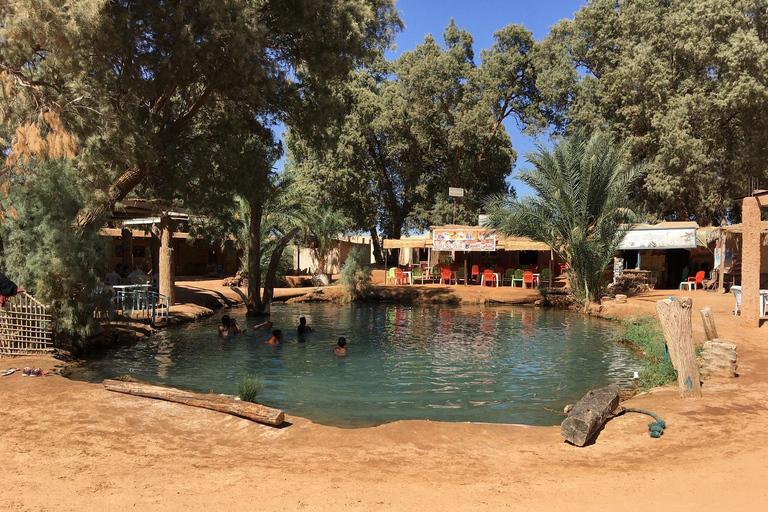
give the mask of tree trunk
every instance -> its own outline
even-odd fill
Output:
[[[284,250],[287,245],[299,232],[301,228],[294,228],[280,239],[277,244],[271,255],[269,265],[267,271],[261,305],[259,312],[263,314],[269,314],[270,312],[277,269]]]
[[[584,446],[597,432],[605,422],[610,414],[615,410],[619,402],[619,386],[614,384],[606,387],[590,391],[575,405],[561,425],[561,435],[567,441],[577,446]]]
[[[116,203],[122,200],[130,192],[147,176],[158,166],[156,165],[151,166],[145,162],[133,166],[127,169],[110,188],[106,199],[91,209],[84,209],[79,212],[75,221],[77,226],[82,227],[91,225],[99,219],[107,216],[113,209]]]
[[[132,270],[134,269],[133,254],[133,246],[132,231],[124,227],[121,231],[122,261],[122,265],[126,266]]]
[[[371,239],[372,243],[373,254],[375,259],[376,265],[380,266],[384,266],[385,262],[380,240],[377,232],[377,228],[375,226],[370,228]]]
[[[700,378],[698,367],[696,361],[695,348],[692,335],[692,321],[691,317],[692,303],[690,298],[685,297],[678,300],[666,299],[655,302],[662,328],[669,350],[670,358],[678,373],[678,381],[681,397],[701,397]]]
[[[157,274],[159,280],[159,256],[161,243],[160,241],[159,232],[154,225],[150,232],[151,236],[150,243],[150,253],[152,269],[152,274]]]
[[[261,269],[260,265],[261,257],[261,223],[263,212],[262,206],[255,201],[250,202],[250,216],[248,246],[248,259],[247,263],[248,277],[247,295],[248,299],[247,306],[249,314],[259,313],[261,309]]]
[[[171,305],[175,304],[175,273],[173,241],[172,238],[173,228],[171,220],[167,217],[161,218],[160,227],[161,232],[160,241],[161,245],[159,255],[159,293],[167,296]]]
[[[167,401],[197,407],[208,409],[237,416],[261,423],[273,426],[280,426],[284,421],[284,412],[255,403],[235,400],[226,396],[214,394],[204,394],[141,383],[118,381],[106,379],[102,382],[106,390],[115,392]]]

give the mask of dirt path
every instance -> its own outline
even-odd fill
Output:
[[[628,405],[653,410],[669,425],[662,439],[651,439],[647,432],[648,417],[635,414],[611,419],[593,445],[580,449],[562,443],[558,428],[406,421],[367,429],[345,430],[320,426],[300,418],[290,418],[291,427],[274,429],[206,410],[105,392],[100,386],[53,377],[29,378],[18,375],[0,378],[0,453],[3,461],[0,510],[323,510],[420,510],[459,511],[490,510],[766,510],[768,492],[768,329],[742,331],[731,311],[732,297],[694,292],[695,311],[707,304],[713,307],[721,336],[739,344],[739,379],[705,382],[702,400],[680,401],[674,389],[659,390],[633,398]],[[618,316],[653,313],[653,301],[669,294],[656,292],[633,299],[626,305],[606,304],[601,315]],[[56,364],[46,358],[0,359],[0,367]],[[697,337],[702,329],[694,317]]]

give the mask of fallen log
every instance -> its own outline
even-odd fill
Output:
[[[163,400],[212,410],[233,415],[271,426],[280,426],[284,421],[284,412],[255,403],[236,400],[221,395],[211,394],[203,394],[171,388],[140,383],[119,381],[107,379],[102,382],[107,390],[131,395]]]
[[[595,390],[591,390],[578,402],[571,409],[568,416],[561,425],[561,434],[565,440],[577,446],[584,446],[596,433],[602,426],[614,410],[619,406],[619,386],[614,384]]]

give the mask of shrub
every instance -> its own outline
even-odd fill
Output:
[[[348,294],[349,300],[358,300],[366,298],[371,293],[371,277],[372,271],[367,261],[367,253],[362,249],[357,247],[353,247],[340,271],[341,275],[341,283],[345,288]]]
[[[640,387],[644,389],[667,385],[677,380],[677,373],[670,360],[665,361],[665,340],[660,326],[655,319],[648,317],[643,317],[633,321],[627,320],[623,322],[624,329],[623,341],[632,345],[644,353],[645,357],[644,365],[640,372]]]
[[[239,398],[243,401],[253,402],[258,395],[263,390],[264,384],[263,380],[255,376],[247,376],[238,382],[237,387],[237,391]]]

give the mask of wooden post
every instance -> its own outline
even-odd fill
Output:
[[[720,249],[720,260],[718,274],[718,293],[724,293],[724,280],[725,258],[726,247],[725,246],[726,240],[725,235],[721,232],[719,241]]]
[[[121,231],[122,259],[122,265],[126,266],[132,271],[134,270],[133,253],[133,248],[132,231],[129,229],[124,227]]]
[[[464,263],[464,274],[465,286],[469,285],[468,284],[468,275],[467,260],[469,253],[470,252],[465,252]]]
[[[706,307],[699,310],[702,318],[705,334],[705,341],[713,340],[718,338],[714,318],[711,307]]]
[[[692,303],[690,298],[685,297],[678,300],[672,299],[665,299],[656,302],[656,308],[669,351],[671,361],[678,373],[678,381],[681,397],[685,398],[694,397],[701,397],[700,377],[695,354],[695,348],[692,335],[692,321],[691,317]]]
[[[168,296],[171,305],[175,304],[175,277],[174,254],[172,235],[173,231],[171,219],[166,216],[161,218],[160,227],[160,233],[159,270],[159,293]]]
[[[590,391],[569,411],[568,416],[561,425],[561,434],[565,440],[577,446],[583,446],[593,437],[610,415],[617,407],[619,402],[619,386],[614,384],[606,387]]]

